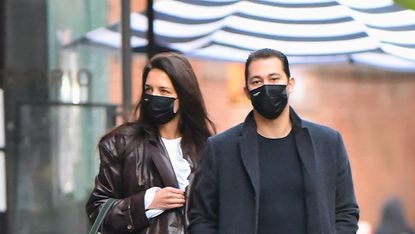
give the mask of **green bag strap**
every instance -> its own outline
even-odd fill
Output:
[[[102,206],[95,221],[92,226],[89,232],[89,234],[97,234],[98,231],[106,215],[111,207],[115,201],[115,199],[111,198],[109,198]]]

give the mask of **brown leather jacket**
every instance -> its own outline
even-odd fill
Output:
[[[95,182],[95,186],[87,203],[86,208],[90,222],[94,221],[98,213],[100,205],[109,198],[116,198],[117,200],[114,204],[104,220],[103,229],[103,234],[138,233],[147,233],[170,234],[179,233],[184,224],[186,234],[187,220],[187,204],[184,208],[167,210],[160,215],[152,219],[148,219],[145,214],[144,199],[145,191],[153,186],[162,187],[170,186],[178,188],[178,183],[171,163],[164,147],[157,136],[152,136],[133,138],[131,134],[133,126],[126,124],[117,129],[114,133],[109,136],[103,138],[98,145],[100,156],[100,164],[99,173],[96,177]],[[121,152],[132,140],[136,141],[135,145],[125,153]],[[187,158],[192,170],[189,180],[192,180],[195,166],[188,156]],[[186,199],[189,197],[190,187],[189,185],[186,191]]]

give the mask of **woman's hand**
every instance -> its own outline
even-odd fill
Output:
[[[164,210],[181,207],[184,205],[185,201],[185,197],[184,192],[179,189],[171,187],[165,187],[155,193],[155,196],[152,202],[148,208],[151,209],[160,209]]]

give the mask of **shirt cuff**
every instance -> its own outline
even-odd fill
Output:
[[[145,214],[148,219],[153,218],[159,215],[165,211],[161,209],[148,209],[148,208],[153,201],[155,196],[155,193],[162,189],[159,187],[153,187],[151,188],[146,190],[146,192],[144,198]]]

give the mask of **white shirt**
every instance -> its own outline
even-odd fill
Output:
[[[169,139],[161,138],[162,141],[166,149],[174,170],[178,183],[180,190],[185,191],[185,188],[188,186],[189,182],[188,178],[191,172],[190,166],[186,159],[183,158],[183,154],[181,148],[181,138]],[[145,209],[147,209],[152,202],[157,191],[162,189],[158,187],[152,187],[146,191],[145,195],[144,200]],[[164,212],[164,210],[158,209],[150,209],[145,212],[148,219],[149,218],[153,218],[159,215]]]

